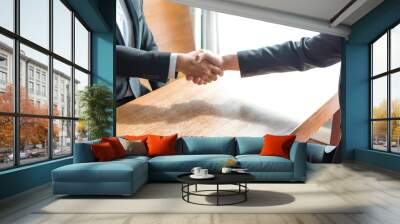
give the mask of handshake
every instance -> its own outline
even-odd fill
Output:
[[[201,85],[209,83],[217,80],[219,76],[222,76],[225,70],[239,70],[238,60],[236,55],[229,55],[221,56],[205,50],[198,50],[187,53],[179,54],[177,55],[176,70],[185,74],[186,79],[196,84]]]

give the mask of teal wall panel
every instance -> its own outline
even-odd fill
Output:
[[[56,168],[62,166],[67,165],[72,163],[72,157],[62,159],[44,162],[45,163],[36,164],[18,168],[12,170],[8,170],[0,172],[0,180],[1,186],[0,195],[0,199],[11,196],[13,195],[47,183],[51,180],[51,171]]]
[[[346,44],[344,57],[345,71],[344,77],[345,81],[344,87],[340,90],[342,95],[344,95],[344,104],[342,117],[343,121],[343,150],[344,148],[343,157],[346,161],[353,159],[392,170],[399,170],[400,164],[400,157],[395,155],[373,151],[369,149],[370,141],[369,107],[370,103],[369,72],[369,43],[386,30],[393,25],[400,22],[400,0],[386,0],[376,8],[352,26],[352,32],[349,39]]]
[[[113,4],[114,1],[104,0],[66,0],[66,1],[80,17],[90,29],[94,32],[109,32],[111,29],[111,23],[106,22],[106,18],[103,13],[101,7],[99,7],[100,3],[102,4],[106,4],[108,2],[112,4]]]
[[[355,152],[355,160],[358,161],[366,163],[370,165],[371,165],[388,169],[395,171],[400,172],[400,155],[373,150],[363,149],[356,149]]]
[[[114,93],[114,47],[114,34],[106,33],[92,33],[92,72],[93,76],[92,79],[93,83],[97,83],[106,85]],[[110,135],[115,135],[115,126],[116,122],[115,115],[115,106],[113,110],[113,116],[109,119],[113,119],[113,125],[109,129]]]

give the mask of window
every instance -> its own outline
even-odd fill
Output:
[[[46,86],[43,86],[42,84],[42,91],[41,92],[42,96],[46,97]]]
[[[14,73],[13,68],[11,65],[13,56],[14,46],[13,40],[0,33],[0,113],[3,112],[10,113],[14,111],[14,90],[13,77]],[[0,9],[3,3],[4,2],[0,3]],[[0,15],[0,22],[2,18],[2,15]],[[0,145],[0,151],[1,149],[1,143]],[[0,163],[1,165],[1,158]]]
[[[79,20],[75,18],[75,60],[76,64],[77,64],[83,68],[88,70],[89,68],[89,33]]]
[[[40,81],[40,70],[36,69],[36,80],[39,81]],[[44,63],[46,63],[45,61]],[[39,54],[40,54],[40,53],[39,52]]]
[[[2,68],[6,68],[7,66],[7,56],[3,55],[0,55],[0,67]]]
[[[29,72],[28,70],[29,75],[29,79],[33,80],[34,79],[34,75],[33,68],[32,66],[29,66]]]
[[[64,84],[68,83],[72,84],[72,70],[71,66],[65,64],[59,61],[54,59],[53,62],[54,66],[53,75],[54,80],[53,83],[53,89],[54,93],[53,98],[53,114],[60,114],[60,107],[64,105],[65,104],[60,104],[59,100],[58,102],[59,96],[62,103],[65,101],[64,96],[68,96],[71,101],[71,102],[68,102],[68,105],[72,105],[72,96],[71,98],[72,93],[70,89],[65,89]],[[66,114],[62,113],[61,112],[62,116],[65,116],[72,117],[72,109],[70,106],[65,110]]]
[[[36,84],[36,95],[39,96],[40,94],[40,84]]]
[[[2,9],[0,15],[0,26],[11,31],[15,30],[14,29],[14,19],[13,21],[14,15],[14,0],[1,0],[0,3],[0,8]]]
[[[371,63],[371,117],[371,149],[396,153],[400,153],[400,43],[400,25],[398,25],[390,29],[382,35],[370,45]]]
[[[34,92],[34,85],[32,81],[29,81],[28,84],[28,92],[29,94],[33,94]]]
[[[0,91],[4,92],[6,91],[6,87],[8,83],[7,74],[8,67],[7,65],[8,63],[7,56],[3,54],[0,54]]]
[[[25,38],[47,49],[49,48],[49,13],[44,13],[49,11],[49,0],[34,0],[36,1],[28,0],[20,0],[20,34]]]
[[[6,72],[0,70],[0,84],[2,85],[6,85],[7,83],[7,76]]]
[[[71,56],[72,40],[72,25],[71,21],[72,17],[72,12],[59,0],[53,0],[53,14],[54,16],[53,21],[54,25],[53,36],[54,36],[53,43],[53,49],[55,53],[69,60],[72,60]]]
[[[89,85],[89,74],[76,70],[75,73],[75,95],[74,93],[75,99],[75,117],[79,117],[81,112],[81,108],[79,106],[80,98],[80,94],[85,88],[85,87]]]
[[[82,140],[87,136],[86,126],[76,127],[79,119],[79,113],[74,112],[79,96],[75,96],[83,86],[89,85],[91,73],[90,68],[90,33],[86,26],[63,0],[18,0],[19,4],[14,4],[14,0],[0,0],[0,63],[0,83],[6,83],[7,87],[4,92],[0,89],[0,129],[0,170],[7,169],[72,155],[75,136],[80,135]],[[19,95],[13,92],[19,90]],[[20,96],[14,100],[14,95]],[[14,25],[14,21],[20,22]],[[20,59],[16,63],[15,59]]]

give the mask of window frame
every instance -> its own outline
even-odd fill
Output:
[[[21,0],[14,0],[13,3],[14,16],[13,21],[14,30],[12,31],[0,26],[0,34],[13,40],[13,56],[12,72],[14,83],[14,87],[13,112],[4,112],[0,111],[0,116],[8,117],[12,117],[13,121],[13,166],[0,168],[0,172],[6,170],[15,169],[20,167],[27,166],[52,160],[56,160],[72,156],[74,152],[75,134],[76,121],[80,118],[75,116],[75,108],[72,107],[70,116],[59,116],[53,115],[53,60],[57,60],[71,67],[71,105],[75,105],[75,69],[87,74],[89,81],[88,86],[92,86],[92,68],[91,53],[92,45],[91,41],[92,33],[88,26],[83,20],[72,8],[65,0],[59,0],[71,13],[70,24],[71,22],[71,58],[68,59],[54,52],[53,40],[53,20],[54,22],[53,13],[53,0],[48,0],[49,8],[49,45],[48,49],[27,39],[20,35],[20,4]],[[48,83],[45,88],[48,93],[44,93],[48,96],[48,111],[46,115],[21,113],[20,108],[20,58],[20,45],[22,44],[48,56],[49,60],[48,65]],[[20,153],[20,119],[25,117],[28,118],[40,118],[47,119],[48,124],[47,149],[48,153],[47,157],[40,161],[36,162],[21,164]],[[53,155],[54,151],[53,140],[53,122],[57,120],[71,121],[71,153],[67,155],[57,156]],[[88,32],[88,70],[75,63],[75,18],[79,21]],[[33,70],[33,81],[35,86],[36,80],[36,70]],[[26,77],[28,82],[30,79],[30,75],[28,71]],[[39,77],[38,83],[42,83],[41,76]]]
[[[379,35],[368,44],[369,50],[369,99],[370,99],[369,104],[369,140],[370,150],[383,152],[395,154],[400,154],[400,152],[396,152],[392,151],[392,121],[396,121],[400,120],[400,117],[392,117],[392,100],[391,95],[392,91],[392,87],[391,83],[392,75],[396,75],[396,73],[400,72],[400,67],[395,68],[391,69],[391,56],[392,58],[391,50],[392,52],[391,43],[391,32],[395,27],[400,26],[400,21],[393,24],[382,33]],[[387,103],[386,108],[387,112],[385,118],[373,118],[373,81],[382,77],[386,77],[386,81],[387,91],[386,95],[387,97]],[[382,73],[374,75],[373,72],[373,44],[386,34],[387,36],[387,64],[386,71]],[[377,121],[387,121],[387,126],[386,151],[381,150],[374,148],[373,123]]]

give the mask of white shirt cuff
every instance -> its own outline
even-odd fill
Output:
[[[170,58],[169,69],[168,74],[168,78],[169,80],[177,78],[176,77],[176,70],[177,54],[175,53],[171,53]]]

